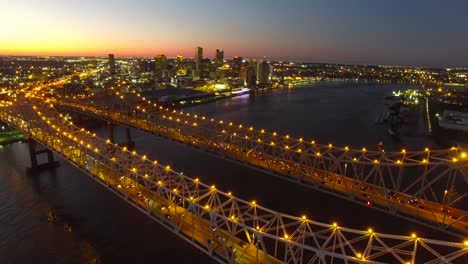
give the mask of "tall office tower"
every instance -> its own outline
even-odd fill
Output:
[[[160,54],[155,57],[155,68],[154,66],[155,77],[161,79],[167,77],[166,75],[167,73],[167,57],[164,55]]]
[[[240,80],[244,83],[244,86],[248,86],[247,77],[248,71],[248,67],[246,66],[242,66],[240,70],[239,75]]]
[[[183,56],[179,56],[181,55],[177,56],[177,63],[176,74],[179,75],[186,75],[187,71],[187,69],[186,69]]]
[[[235,56],[232,61],[234,74],[235,76],[239,76],[240,79],[241,69],[243,66],[243,58],[241,57]]]
[[[257,59],[250,59],[250,62],[248,63],[248,67],[250,67],[253,71],[256,77],[257,71]]]
[[[167,59],[165,55],[160,54],[155,57],[154,77],[155,83],[155,87],[156,89],[161,88],[163,88],[163,84],[167,74]]]
[[[218,67],[219,67],[223,65],[224,59],[224,51],[219,49],[217,49],[216,52],[214,61],[217,68]]]
[[[195,64],[195,75],[194,77],[200,78],[201,76],[202,69],[203,49],[202,47],[199,47],[195,48],[195,58],[194,56]]]
[[[251,60],[248,64],[241,67],[241,72],[240,74],[245,86],[250,88],[253,89],[256,85],[256,68],[257,64],[256,60]]]
[[[115,59],[114,54],[110,54],[108,55],[109,57],[109,65],[110,73],[111,75],[115,75],[116,74],[116,70]]]
[[[212,65],[213,66],[210,59],[209,58],[206,58],[202,59],[201,73],[200,76],[201,78],[205,78],[210,75],[210,71],[211,73],[213,69]]]
[[[268,63],[262,59],[259,59],[257,62],[257,84],[259,85],[263,85],[268,83],[269,81],[270,72],[270,68]]]

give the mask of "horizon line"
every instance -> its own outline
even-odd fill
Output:
[[[376,64],[356,63],[334,62],[322,62],[306,60],[276,59],[270,59],[263,57],[265,59],[269,61],[276,62],[292,62],[296,63],[317,64],[340,65],[365,66],[388,67],[401,67],[422,68],[445,69],[468,69],[468,65],[460,66],[443,66],[415,65],[393,64]],[[118,56],[117,57],[115,53],[109,53],[105,55],[20,55],[4,54],[0,54],[0,57],[40,57],[44,58],[49,57],[62,57],[101,58],[107,58],[110,54],[114,55],[116,59],[121,58],[140,58],[153,59],[159,55],[166,55],[164,54],[157,54],[153,56],[143,56],[139,55],[125,56]],[[244,59],[257,59],[259,58],[251,58],[239,56],[234,56],[227,60],[231,60],[236,57],[241,57]],[[172,56],[166,56],[170,59],[175,59],[182,54],[174,57]],[[214,55],[210,57],[202,57],[205,58],[214,59]],[[190,59],[194,59],[194,57],[184,57]]]

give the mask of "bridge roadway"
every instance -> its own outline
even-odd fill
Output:
[[[219,131],[219,136],[206,137],[205,134],[209,135],[214,133],[203,127],[206,123],[214,122],[208,119],[174,112],[154,113],[138,105],[139,113],[130,115],[126,112],[113,111],[86,104],[55,100],[51,100],[56,104],[71,108],[92,116],[166,137],[217,154],[221,156],[290,180],[321,189],[325,188],[334,192],[334,194],[359,203],[368,205],[381,210],[402,216],[407,219],[415,221],[411,216],[427,221],[436,222],[439,226],[429,225],[441,229],[451,228],[468,235],[468,211],[450,206],[446,201],[447,189],[442,200],[443,204],[403,192],[398,192],[377,183],[347,175],[346,170],[348,164],[344,165],[344,173],[340,174],[321,169],[317,165],[306,166],[280,158],[272,151],[263,151],[260,155],[253,143],[248,151],[244,148],[245,144],[237,144],[233,137],[253,137],[255,142],[255,136],[239,130],[235,132]],[[458,150],[461,161],[466,163],[466,152]],[[466,178],[466,168],[461,167],[461,174]],[[462,200],[467,196],[465,191],[457,200]],[[349,170],[355,170],[352,160],[349,165]],[[421,179],[422,185],[425,189],[430,183],[424,184],[425,179]],[[316,155],[323,156],[327,150],[323,150],[321,155],[317,150]],[[375,165],[376,160],[371,159],[368,163]],[[226,136],[232,138],[225,141]],[[342,152],[351,151],[346,148]],[[423,155],[429,156],[424,150]],[[264,141],[259,136],[258,141]],[[450,158],[444,160],[450,163]],[[392,163],[393,167],[400,165]],[[410,184],[415,186],[418,182]],[[360,161],[364,159],[360,156]],[[382,179],[383,174],[379,174]],[[466,184],[466,180],[461,184]]]
[[[32,111],[20,113],[0,111],[0,118],[24,132],[55,151],[102,184],[125,199],[130,203],[211,256],[221,262],[250,263],[281,263],[280,259],[285,262],[332,263],[352,263],[373,261],[377,263],[394,259],[389,263],[416,263],[418,247],[430,248],[434,263],[442,262],[451,264],[453,260],[462,260],[467,253],[468,241],[461,243],[446,242],[412,237],[389,235],[375,233],[371,230],[361,231],[311,221],[304,217],[298,218],[282,215],[239,199],[189,178],[148,160],[145,156],[139,156],[95,137],[90,132],[75,127],[49,110],[41,107],[41,111],[36,110],[37,119]],[[261,218],[275,213],[281,225],[281,229],[273,228],[273,222]],[[265,252],[272,246],[264,241],[271,237],[275,242],[274,256]],[[437,253],[432,247],[449,247],[451,252],[443,251],[445,255]],[[312,237],[319,248],[314,248],[305,244]],[[219,208],[228,205],[228,214]],[[245,234],[247,242],[243,242],[239,234]],[[253,221],[249,220],[249,212],[254,212]],[[348,233],[353,233],[353,239],[347,239]],[[284,249],[284,253],[278,253],[278,248]],[[311,231],[319,227],[323,230]],[[401,241],[396,244],[390,240]],[[395,245],[393,249],[386,245]],[[228,199],[222,201],[221,196]],[[385,244],[382,240],[389,240]]]
[[[121,176],[106,164],[100,162],[91,155],[89,155],[89,150],[83,150],[83,147],[77,147],[72,145],[68,145],[61,137],[54,136],[38,128],[31,127],[27,122],[23,122],[10,116],[6,118],[12,124],[22,131],[29,131],[30,136],[39,142],[45,145],[56,152],[99,182],[119,195],[128,200],[136,207],[159,222],[169,226],[173,225],[177,226],[178,231],[184,234],[185,238],[190,240],[199,244],[199,249],[206,251],[203,247],[209,244],[209,254],[219,254],[217,258],[221,258],[228,252],[232,259],[221,259],[221,261],[231,261],[237,263],[282,263],[282,262],[262,252],[256,245],[244,242],[240,239],[231,235],[220,229],[214,229],[208,220],[198,218],[185,208],[161,196],[153,190],[148,190],[143,184],[145,183],[135,181],[128,177]],[[62,135],[72,135],[57,126]],[[173,195],[173,199],[184,198]],[[91,152],[99,153],[91,149]],[[151,211],[147,210],[151,207]]]

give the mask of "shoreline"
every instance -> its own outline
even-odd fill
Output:
[[[301,81],[286,83],[280,85],[276,84],[278,86],[270,85],[268,87],[258,88],[250,91],[250,92],[238,94],[220,95],[216,96],[214,92],[211,94],[215,95],[204,99],[194,99],[189,102],[181,104],[180,102],[185,101],[185,98],[180,98],[176,100],[169,102],[162,103],[166,105],[166,106],[171,107],[178,109],[200,105],[206,104],[218,101],[228,99],[247,94],[255,94],[272,90],[277,89],[292,89],[296,87],[305,86],[313,84],[322,83],[342,83],[367,84],[386,85],[390,84],[395,85],[422,85],[417,83],[409,83],[387,82],[380,82],[373,80],[365,80],[345,79],[341,79],[338,78],[334,79],[329,79],[313,80]],[[229,93],[228,91],[223,93]]]
[[[22,133],[16,130],[9,130],[9,131],[1,133],[0,134],[0,146],[4,146],[18,142],[24,142],[25,140],[25,135]]]
[[[208,97],[204,99],[197,99],[191,100],[190,102],[180,103],[183,102],[188,99],[181,98],[170,102],[162,103],[164,104],[171,107],[179,109],[205,104],[232,98],[249,94],[254,94],[280,88],[280,87],[276,87],[271,86],[264,88],[260,88],[246,92],[234,94],[231,92],[224,92],[217,95],[213,93],[214,96]],[[281,88],[285,88],[286,87],[282,87]]]

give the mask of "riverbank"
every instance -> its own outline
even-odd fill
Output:
[[[5,145],[25,140],[25,135],[20,132],[16,130],[10,130],[6,131],[0,132],[0,145]]]
[[[452,129],[446,129],[440,126],[439,125],[438,117],[442,115],[445,110],[460,111],[464,111],[465,105],[456,105],[446,104],[441,102],[435,98],[429,98],[427,107],[428,119],[430,121],[431,131],[431,135],[437,143],[444,147],[448,148],[454,146],[468,146],[468,132]]]
[[[223,92],[209,93],[204,96],[196,97],[184,97],[172,102],[167,106],[169,106],[173,108],[183,108],[185,107],[197,105],[204,104],[220,100],[227,99],[242,95],[248,93],[248,90],[247,92],[237,93],[233,93],[229,91],[225,91],[227,92]]]
[[[142,93],[145,97],[153,101],[157,101],[164,106],[177,109],[209,103],[221,100],[228,99],[248,94],[264,92],[276,88],[284,88],[284,86],[274,85],[254,89],[244,88],[240,88],[232,90],[227,90],[215,92],[201,92],[196,90],[184,88],[173,88],[155,91],[149,91]]]

